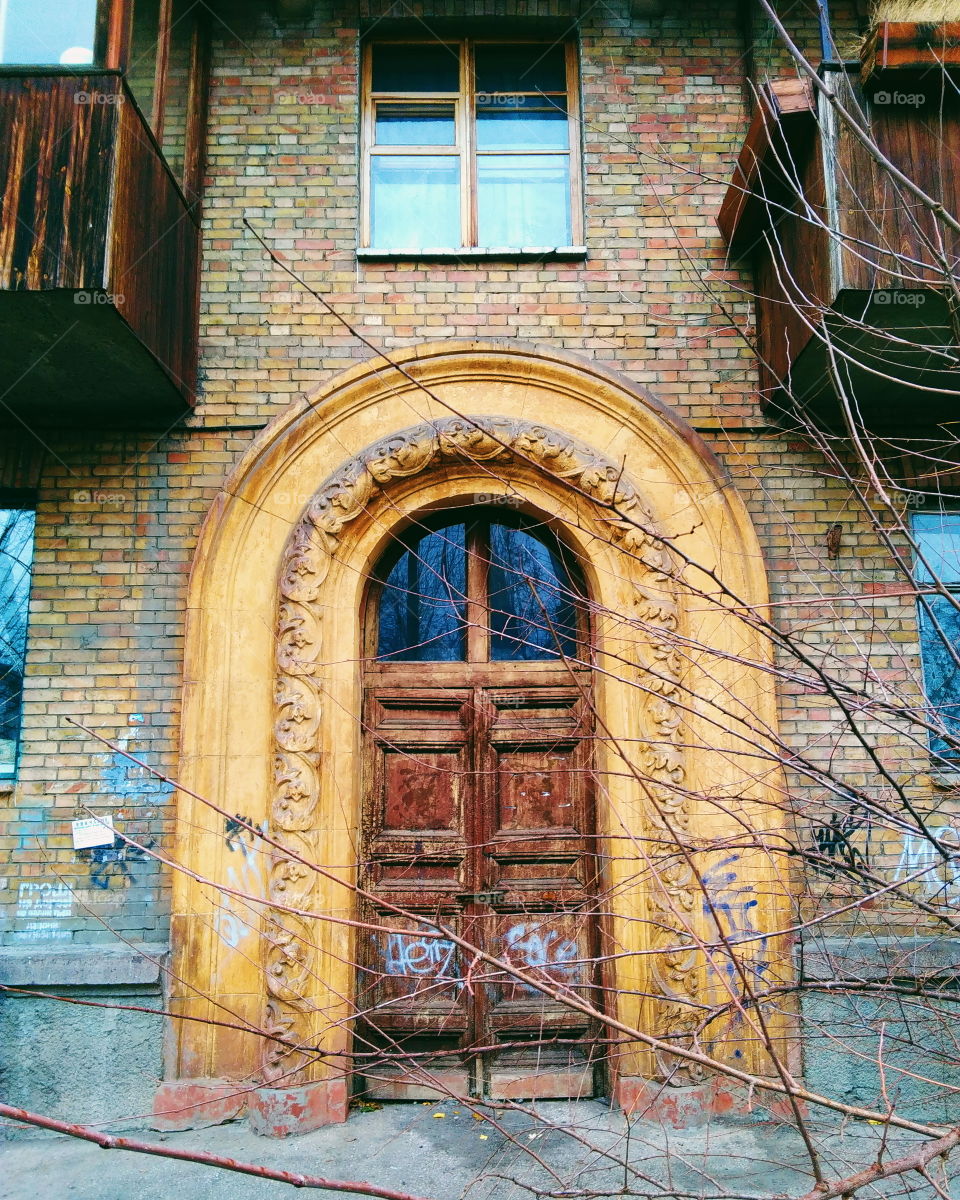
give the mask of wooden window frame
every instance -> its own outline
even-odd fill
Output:
[[[407,672],[418,667],[453,675],[465,671],[489,671],[495,679],[499,671],[540,677],[558,670],[565,674],[588,669],[592,662],[592,638],[586,582],[575,555],[568,545],[549,528],[549,522],[520,512],[508,517],[484,505],[474,510],[467,508],[442,509],[421,515],[393,537],[389,545],[382,550],[367,588],[362,611],[362,656],[367,669],[382,672]],[[465,526],[466,582],[465,590],[467,630],[465,656],[462,660],[394,659],[381,660],[378,656],[381,600],[389,572],[407,548],[403,542],[403,533],[408,529],[423,531],[442,528],[448,521],[452,524],[463,522]],[[558,655],[540,659],[494,659],[490,657],[491,634],[488,599],[489,527],[494,521],[513,526],[542,538],[537,529],[546,527],[553,545],[546,541],[547,548],[556,550],[575,596],[577,661]]]
[[[565,57],[565,76],[568,125],[567,149],[500,151],[504,154],[566,154],[569,163],[570,245],[551,247],[488,247],[478,244],[477,198],[478,194],[476,130],[477,118],[473,49],[478,45],[549,45],[549,38],[508,35],[501,37],[445,37],[441,39],[389,37],[367,39],[362,48],[361,71],[361,187],[360,252],[391,257],[430,257],[434,251],[480,255],[492,251],[513,253],[552,250],[583,256],[582,153],[580,125],[579,49],[572,38],[561,39]],[[371,245],[372,190],[371,173],[373,155],[452,156],[460,161],[460,210],[461,242],[459,246],[416,249]],[[373,49],[379,45],[435,46],[438,42],[459,48],[459,92],[374,92],[372,86]],[[456,139],[454,149],[438,146],[375,146],[375,120],[377,103],[453,103]],[[535,92],[515,94],[540,95]]]

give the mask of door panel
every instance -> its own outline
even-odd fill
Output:
[[[589,706],[578,687],[538,687],[421,689],[370,687],[365,708],[368,770],[363,827],[361,886],[371,893],[364,919],[385,928],[363,934],[357,1048],[366,1055],[366,1093],[385,1098],[414,1098],[462,1076],[474,1093],[505,1097],[593,1095],[595,1023],[562,1002],[564,996],[596,1001],[597,922]],[[470,963],[455,944],[415,918],[432,918],[531,979],[527,983],[490,964]],[[388,903],[414,914],[403,918],[389,912]]]
[[[493,1042],[505,1048],[486,1057],[484,1082],[487,1093],[499,1097],[593,1095],[594,1072],[589,1047],[595,1023],[561,1002],[563,995],[595,1000],[595,967],[597,954],[589,712],[584,696],[575,689],[492,690],[486,697],[490,733],[482,752],[488,769],[483,775],[492,822],[487,859],[487,879],[496,899],[490,951],[553,991],[557,998],[501,972],[486,989],[486,1024]]]

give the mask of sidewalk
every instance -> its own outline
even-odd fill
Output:
[[[283,1141],[263,1139],[250,1132],[243,1122],[179,1134],[136,1133],[124,1135],[171,1148],[211,1151],[247,1162],[334,1179],[359,1180],[433,1200],[514,1200],[545,1192],[557,1196],[767,1197],[804,1194],[813,1188],[808,1156],[796,1130],[772,1124],[712,1126],[680,1132],[642,1121],[629,1122],[601,1101],[528,1103],[509,1113],[476,1110],[452,1103],[389,1105],[373,1112],[354,1112],[347,1123]],[[5,1200],[256,1200],[306,1194],[301,1189],[216,1168],[100,1147],[68,1138],[40,1135],[0,1144],[0,1199]],[[880,1130],[857,1122],[845,1128],[822,1126],[815,1131],[827,1178],[842,1177],[875,1161]],[[915,1200],[936,1195],[915,1175],[867,1189],[862,1196],[907,1196]],[[895,1157],[916,1143],[912,1135],[896,1134],[889,1141],[888,1157]],[[502,1131],[473,1114],[486,1111],[501,1124]]]

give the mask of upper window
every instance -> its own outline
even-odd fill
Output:
[[[83,65],[93,63],[97,20],[97,0],[0,0],[0,64]]]
[[[415,525],[397,540],[381,565],[375,656],[382,661],[534,661],[576,656],[581,637],[581,590],[574,585],[569,554],[543,525],[519,517],[511,519],[471,509],[470,513],[447,514]]]
[[[949,595],[925,595],[919,602],[919,619],[921,654],[927,700],[949,737],[931,736],[931,751],[942,758],[960,759],[960,610],[957,606],[960,602],[960,513],[914,513],[912,520],[913,535],[920,552],[915,571],[915,581],[921,588],[930,586],[935,581],[949,591]]]
[[[0,493],[0,777],[12,775],[15,768],[19,738],[31,562],[33,545],[34,515],[33,510],[23,507],[3,507],[4,499]]]
[[[560,42],[497,42],[464,39],[447,42],[373,42],[364,48],[364,204],[362,246],[379,250],[519,250],[569,247],[580,241],[578,124],[576,118],[576,59],[573,44]]]

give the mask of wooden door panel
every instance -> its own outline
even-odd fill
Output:
[[[480,1004],[491,1045],[503,1046],[486,1056],[484,1088],[496,1097],[577,1096],[593,1094],[592,1040],[596,1034],[595,1022],[561,1002],[564,995],[595,1000],[597,939],[592,911],[596,875],[593,834],[590,716],[582,691],[574,687],[490,689],[485,697],[489,734],[477,757],[484,764],[478,780],[488,815],[484,875],[493,902],[486,943],[491,954],[526,973],[530,982],[521,982],[504,971],[493,971],[487,979]],[[557,1000],[545,994],[538,983],[560,994]]]
[[[592,921],[583,913],[501,913],[497,920],[493,951],[498,958],[526,974],[533,982],[522,982],[504,972],[499,972],[487,989],[493,1001],[492,1018],[496,1022],[508,1019],[507,1007],[532,1005],[538,1012],[556,1011],[564,1023],[582,1025],[584,1019],[538,989],[535,984],[539,982],[556,992],[586,998],[593,981],[594,956],[591,933]]]
[[[462,778],[466,768],[463,746],[447,748],[427,748],[421,745],[382,745],[378,746],[378,774],[382,773],[382,791],[381,828],[384,833],[401,831],[444,832],[459,833],[462,827]]]
[[[577,785],[573,746],[538,746],[499,751],[497,755],[497,773],[496,788],[499,831],[528,830],[543,830],[547,828],[570,828],[577,815],[574,810]]]
[[[470,1072],[457,1053],[472,1026],[467,993],[461,982],[461,952],[453,941],[439,936],[429,920],[440,921],[457,935],[462,933],[462,904],[458,898],[468,884],[464,819],[472,796],[471,691],[460,689],[388,689],[369,691],[365,708],[367,760],[362,836],[361,886],[373,896],[361,909],[372,928],[361,937],[357,1038],[367,1094],[384,1099],[412,1099],[434,1095],[438,1086],[466,1088]],[[377,899],[413,914],[405,918],[377,904]]]
[[[474,1092],[510,1097],[592,1095],[594,1022],[561,1002],[564,995],[595,999],[597,938],[593,913],[596,882],[590,764],[590,714],[580,687],[540,686],[453,688],[371,688],[365,709],[369,767],[364,808],[362,885],[373,895],[365,910],[372,926],[362,955],[359,1042],[365,1045],[368,1092],[393,1100],[432,1094],[424,1073],[428,1064],[450,1083],[470,1070]],[[465,955],[449,939],[434,937],[418,917],[437,920],[484,951],[528,973],[528,983]],[[403,919],[375,902],[391,903],[411,914]],[[557,999],[545,995],[537,983],[560,993]],[[472,1055],[471,1046],[495,1047]]]
[[[438,934],[430,926],[389,913],[381,913],[378,919],[386,928],[370,932],[373,972],[368,1005],[377,1009],[377,1025],[381,1028],[404,1028],[411,1021],[420,1032],[427,1029],[460,1030],[466,1028],[462,996],[463,991],[461,953],[455,942]],[[445,922],[455,935],[460,936],[459,918]]]

